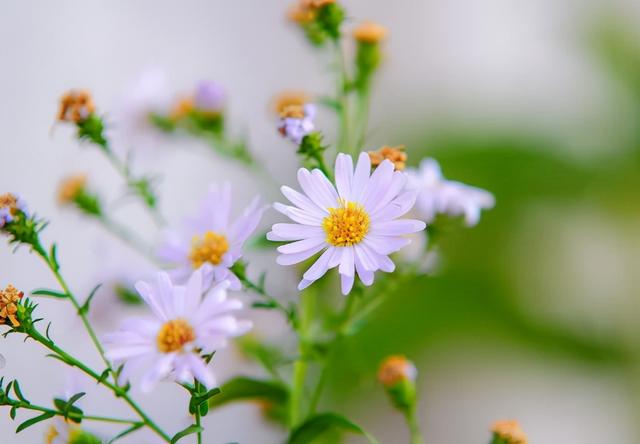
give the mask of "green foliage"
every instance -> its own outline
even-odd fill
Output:
[[[194,424],[192,425],[191,425],[174,435],[170,442],[172,443],[170,444],[174,444],[176,443],[183,438],[189,435],[197,433],[202,432],[204,429],[200,426]]]
[[[369,88],[372,75],[379,66],[382,60],[382,54],[378,43],[362,42],[358,42],[355,64],[356,66],[356,72],[351,86],[358,91],[365,91]]]
[[[79,424],[82,420],[83,412],[79,407],[73,405],[82,397],[87,393],[81,392],[74,395],[70,399],[66,400],[58,398],[54,399],[54,404],[60,413],[61,412],[65,419],[69,419]]]
[[[280,382],[263,380],[243,376],[239,376],[231,379],[223,384],[220,388],[220,394],[209,401],[209,406],[213,409],[234,402],[253,400],[258,400],[275,405],[284,405],[288,402],[289,394],[288,388]]]
[[[119,283],[114,285],[114,289],[115,293],[120,301],[127,305],[142,305],[143,301],[139,294],[133,289],[128,287],[123,284]]]
[[[87,118],[77,122],[77,137],[81,140],[85,140],[98,145],[101,149],[106,150],[108,149],[107,141],[104,136],[104,123],[101,117],[92,112]]]
[[[320,29],[333,41],[338,41],[341,35],[340,28],[345,18],[345,10],[337,3],[328,3],[317,10],[315,21]]]
[[[74,196],[73,201],[79,210],[86,214],[90,216],[96,217],[100,217],[102,214],[102,206],[99,198],[96,194],[92,193],[87,190],[83,188]]]
[[[287,440],[287,444],[308,444],[312,443],[326,433],[335,430],[346,433],[351,433],[361,435],[366,437],[370,443],[376,443],[375,439],[372,437],[360,427],[343,416],[333,413],[322,413],[311,417],[294,429]]]

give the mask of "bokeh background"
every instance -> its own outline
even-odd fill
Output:
[[[519,418],[533,443],[640,443],[640,281],[640,4],[633,0],[405,0],[399,1],[344,0],[351,18],[377,20],[390,28],[385,64],[376,82],[368,147],[406,143],[412,165],[425,155],[438,158],[447,176],[493,191],[498,203],[474,229],[453,229],[440,239],[440,263],[432,275],[402,282],[373,320],[342,348],[333,362],[326,406],[355,417],[384,443],[407,442],[402,418],[391,410],[374,378],[379,360],[389,353],[406,353],[420,368],[421,422],[429,442],[438,444],[487,443],[489,423],[498,418]],[[100,278],[115,269],[143,270],[137,257],[90,222],[55,205],[55,188],[62,175],[84,170],[104,196],[118,196],[121,182],[95,150],[78,146],[68,128],[53,125],[59,95],[70,87],[89,87],[102,111],[114,110],[132,82],[149,67],[165,70],[174,89],[187,91],[200,79],[218,80],[227,90],[231,131],[248,135],[252,149],[280,182],[293,182],[296,160],[292,145],[278,137],[268,110],[269,99],[281,89],[294,88],[320,93],[333,91],[328,54],[311,49],[298,31],[284,21],[288,0],[79,2],[5,1],[0,6],[0,190],[22,193],[35,211],[51,220],[45,239],[58,241],[63,270],[78,293],[87,293]],[[241,205],[259,191],[267,201],[278,198],[277,188],[267,180],[246,173],[234,163],[211,155],[198,141],[168,138],[139,167],[162,175],[162,210],[175,222],[192,208],[210,181],[232,180]],[[11,337],[0,342],[4,365],[0,373],[10,378],[19,377],[26,395],[44,404],[63,390],[64,370],[34,345]],[[205,418],[209,443],[276,443],[283,434],[263,419],[258,405],[248,404],[227,407]],[[8,246],[0,246],[0,285],[11,282],[25,290],[54,285],[44,266],[24,249],[13,254]],[[92,363],[98,364],[77,320],[66,305],[43,299],[40,307],[53,322],[55,338]],[[153,414],[175,431],[188,422],[173,409],[185,397],[179,390],[164,384],[154,394],[140,398]],[[252,254],[252,267],[271,270],[266,285],[284,299],[296,298],[294,272],[275,265],[271,251]],[[216,358],[216,371],[221,380],[234,373],[260,374],[231,348]],[[8,413],[0,415],[0,443],[42,443],[43,427],[34,427],[15,437]],[[257,321],[259,334],[276,341],[290,342],[280,318],[267,314],[247,314]],[[153,240],[149,219],[133,204],[125,202],[116,215]],[[115,328],[123,309],[105,296],[96,320],[100,332]],[[121,406],[88,384],[86,410],[109,413]],[[320,125],[330,136],[334,122],[329,114],[320,116]],[[138,435],[126,443],[152,442],[152,438]],[[278,217],[269,213],[264,226]]]

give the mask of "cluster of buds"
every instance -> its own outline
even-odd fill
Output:
[[[519,422],[515,420],[501,420],[494,423],[491,430],[493,435],[491,444],[528,444],[528,439]]]
[[[402,412],[407,414],[415,410],[417,397],[415,384],[417,376],[417,369],[413,363],[403,356],[399,355],[393,355],[386,358],[379,367],[378,376],[378,380],[385,389],[395,407]]]
[[[87,214],[95,216],[100,216],[102,212],[101,206],[98,197],[87,189],[87,176],[84,174],[75,174],[63,179],[58,188],[58,202],[62,205],[67,205],[74,204],[82,211]]]
[[[23,291],[18,291],[14,286],[8,285],[4,290],[0,290],[0,324],[9,324],[14,328],[20,326],[20,322],[17,316],[19,304],[24,295]]]
[[[107,142],[104,136],[104,124],[102,120],[96,113],[96,107],[90,92],[85,90],[71,90],[63,95],[59,102],[59,109],[57,117],[59,121],[75,124],[78,131],[78,138],[82,140],[87,140],[101,147],[102,149],[107,150]]]
[[[364,90],[368,88],[371,77],[380,64],[382,59],[382,53],[380,49],[380,44],[385,38],[387,34],[386,28],[376,23],[370,22],[363,22],[352,32],[357,45],[356,56],[356,70],[355,77],[353,81],[355,89],[360,90]]]
[[[309,41],[315,45],[321,46],[328,38],[336,42],[340,37],[340,27],[345,17],[345,13],[342,7],[334,0],[299,0],[297,4],[291,7],[289,11],[288,18],[300,26],[304,31]]]
[[[89,118],[96,110],[92,95],[86,90],[71,90],[62,96],[59,103],[59,109],[57,117],[58,121],[72,122],[77,124]]]
[[[308,96],[303,93],[293,92],[287,92],[280,95],[276,100],[275,108],[280,118],[278,128],[281,135],[289,139],[298,145],[302,143],[303,139],[314,130],[314,124],[313,120],[316,114],[316,108],[314,104],[309,102]]]
[[[394,147],[384,146],[375,151],[368,151],[371,162],[371,164],[374,168],[378,166],[385,160],[391,161],[394,165],[396,171],[400,171],[404,170],[406,166],[407,156],[404,145]]]
[[[0,195],[0,230],[7,224],[13,222],[16,218],[22,214],[26,214],[26,203],[20,197],[10,193],[7,193]]]

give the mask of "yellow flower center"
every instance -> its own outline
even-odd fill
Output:
[[[329,208],[329,215],[323,219],[322,226],[327,235],[327,242],[334,246],[349,246],[360,243],[369,231],[370,223],[370,219],[363,206],[353,202],[342,202],[340,207],[334,208]]]
[[[157,342],[158,350],[163,353],[170,353],[183,350],[184,345],[195,340],[195,332],[189,323],[185,319],[178,318],[178,319],[167,321],[161,328],[157,337]]]
[[[197,269],[205,263],[208,262],[214,265],[219,265],[222,261],[223,255],[228,251],[229,245],[225,236],[208,230],[203,236],[194,236],[192,240],[192,249],[189,257],[194,268]]]

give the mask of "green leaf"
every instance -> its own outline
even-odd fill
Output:
[[[82,314],[87,314],[89,311],[90,304],[97,291],[101,288],[102,284],[97,284],[92,290],[89,294],[83,305],[80,307],[79,312]]]
[[[31,292],[32,295],[38,295],[49,296],[57,298],[64,299],[68,297],[69,296],[65,293],[54,290],[48,289],[38,289]]]
[[[78,407],[73,405],[87,393],[81,392],[74,395],[67,400],[61,399],[58,398],[54,399],[54,404],[58,410],[62,413],[64,417],[73,421],[77,423],[81,423],[83,414],[83,411]]]
[[[143,427],[144,427],[144,423],[137,423],[132,426],[126,429],[108,441],[108,444],[111,444],[118,440],[139,429]]]
[[[52,418],[52,417],[56,415],[52,412],[47,412],[40,415],[38,416],[30,419],[22,423],[17,427],[16,432],[17,433],[19,433],[25,429],[42,421]]]
[[[202,432],[204,429],[200,426],[194,424],[177,433],[171,440],[171,444],[173,444],[177,442],[181,439],[191,434]]]
[[[13,381],[13,390],[18,399],[23,402],[27,404],[31,404],[30,403],[24,396],[21,391],[19,384],[17,380]]]
[[[360,427],[343,416],[333,413],[323,413],[311,417],[293,430],[286,444],[308,444],[327,431],[334,430],[352,433],[365,436],[371,444],[377,444],[377,441]]]
[[[10,410],[10,416],[12,420],[15,420],[17,409],[17,407],[16,406],[12,406]]]
[[[50,249],[49,258],[52,268],[56,271],[58,271],[60,267],[57,258],[57,246],[54,242],[51,247]]]
[[[225,383],[220,387],[221,391],[220,395],[212,398],[209,402],[210,408],[216,408],[228,403],[233,402],[254,399],[266,400],[275,404],[283,404],[287,402],[289,395],[288,389],[284,384],[277,382],[260,380],[241,376],[233,378]]]
[[[221,392],[220,388],[214,388],[205,393],[200,395],[192,396],[189,405],[189,412],[195,415],[196,409],[200,408],[202,414],[206,414],[206,408],[204,413],[202,410],[201,404],[205,403],[211,398]]]

